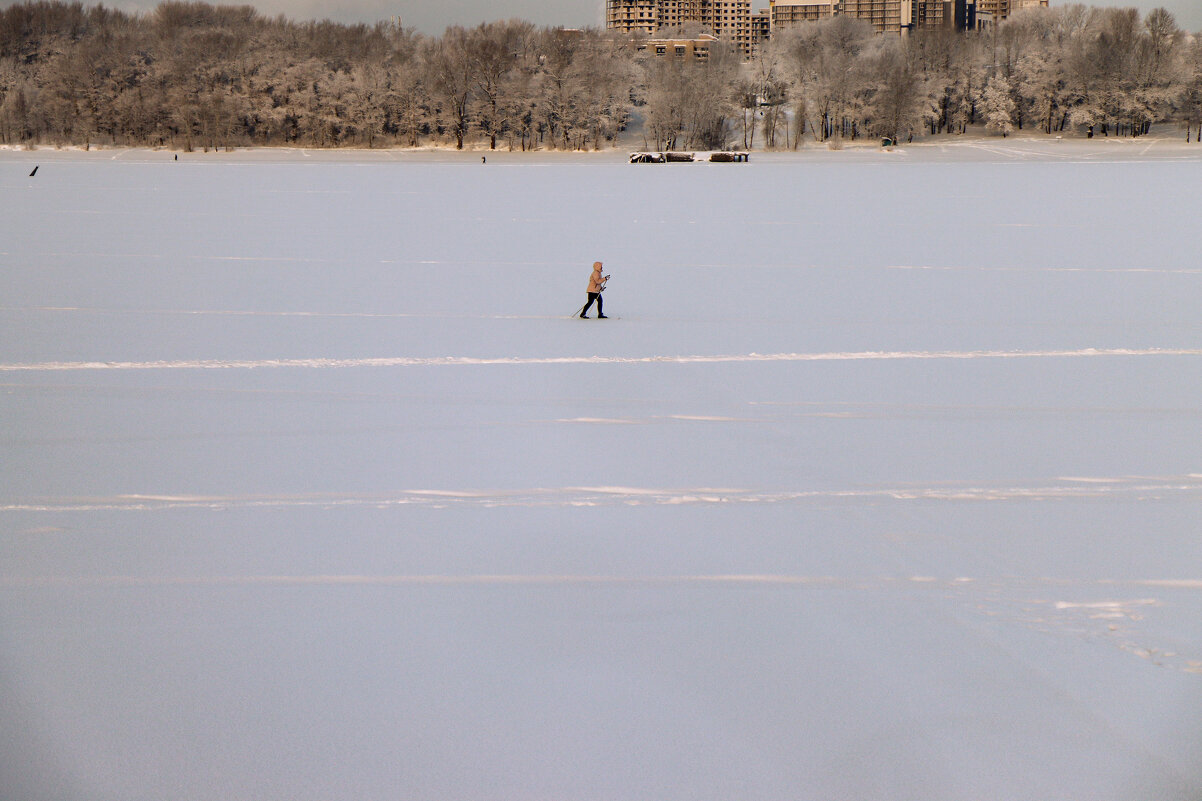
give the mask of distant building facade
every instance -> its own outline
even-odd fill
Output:
[[[830,18],[837,13],[837,5],[836,0],[807,0],[803,2],[771,2],[768,10],[773,31],[795,26],[799,24]]]
[[[978,28],[978,14],[984,20],[1002,20],[1019,8],[1047,6],[1049,0],[769,0],[769,6],[753,12],[751,0],[606,0],[606,27],[612,30],[654,37],[667,30],[695,25],[717,39],[730,43],[747,55],[778,32],[799,25],[845,15],[868,21],[877,33],[902,34],[917,29],[950,29],[962,31]]]
[[[651,37],[659,30],[658,0],[607,0],[606,9],[606,27],[610,30],[617,30],[629,34],[644,34]]]
[[[663,31],[699,24],[705,33],[733,45],[745,54],[750,54],[752,46],[751,0],[606,0],[606,28],[632,34],[641,33],[652,37]]]
[[[995,22],[1000,22],[1018,11],[1028,8],[1048,7],[1048,0],[976,0],[979,12],[990,15]]]
[[[641,52],[648,52],[659,58],[672,58],[684,60],[705,61],[709,59],[710,49],[718,40],[713,35],[704,34],[696,38],[651,38],[640,42],[637,49]]]
[[[1011,0],[1011,13],[1030,8],[1045,8],[1049,7],[1049,0]]]
[[[967,31],[976,29],[976,0],[913,0],[912,29],[948,29],[958,31]]]
[[[976,4],[980,0],[840,0],[835,13],[854,17],[869,22],[877,33],[900,34],[920,29],[925,30],[949,29],[960,31],[975,30]]]
[[[753,50],[760,44],[769,40],[771,36],[771,18],[768,9],[762,9],[751,14],[751,45]]]
[[[838,13],[869,22],[877,33],[900,33],[904,28],[908,29],[911,23],[912,0],[841,0]]]

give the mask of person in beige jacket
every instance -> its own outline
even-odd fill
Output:
[[[578,316],[584,319],[589,319],[587,314],[595,300],[597,306],[597,319],[607,319],[603,312],[603,300],[601,294],[604,290],[604,287],[610,276],[602,274],[602,262],[598,261],[593,263],[593,270],[588,285],[588,300]]]

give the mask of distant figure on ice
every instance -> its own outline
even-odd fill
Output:
[[[588,300],[578,316],[584,319],[588,319],[587,314],[593,303],[597,302],[598,319],[606,319],[607,316],[603,314],[603,300],[601,295],[610,276],[602,274],[602,261],[594,262],[588,285]]]

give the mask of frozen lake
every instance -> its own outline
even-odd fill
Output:
[[[756,154],[748,165],[627,165],[622,155],[319,153],[0,152],[0,770],[6,798],[105,801],[447,799],[915,799],[1196,799],[1202,795],[1202,276],[1197,223],[1202,150],[1162,140],[1039,143],[993,140],[952,146]],[[595,259],[611,274],[604,321],[575,319]]]

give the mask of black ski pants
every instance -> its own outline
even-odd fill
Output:
[[[603,299],[600,292],[589,292],[587,296],[588,300],[584,307],[580,313],[581,316],[586,316],[595,301],[597,305],[597,310],[598,314],[603,314]]]

